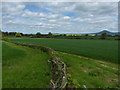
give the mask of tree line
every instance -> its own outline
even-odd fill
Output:
[[[35,34],[25,34],[17,32],[2,32],[2,36],[10,36],[23,37],[21,36],[32,37],[30,38],[34,37],[38,38],[43,37],[51,37],[52,35],[52,33],[50,32],[47,34],[42,34],[39,32],[38,32]]]
[[[74,34],[68,34],[70,35],[66,34],[53,34],[50,32],[47,33],[49,34],[42,34],[39,32],[38,32],[35,34],[27,34],[16,32],[6,32],[0,31],[1,32],[3,37],[11,36],[20,37],[24,37],[37,38],[57,38],[70,39],[105,39],[109,37],[119,37],[117,36],[108,35],[107,33],[102,33],[101,35],[97,35],[97,34],[93,36],[89,36],[89,34],[81,34],[84,36],[78,36],[79,34],[78,35]]]

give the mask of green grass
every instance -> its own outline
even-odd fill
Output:
[[[57,55],[62,58],[62,60],[66,63],[67,67],[67,70],[70,76],[71,76],[71,80],[72,80],[74,84],[74,81],[76,85],[81,85],[79,86],[83,88],[85,85],[88,88],[107,88],[109,87],[114,88],[119,86],[118,83],[118,66],[115,64],[102,61],[100,61],[96,60],[83,57],[78,56],[65,53],[57,52]]]
[[[26,47],[20,46],[18,46],[14,44],[3,41],[2,44],[2,62],[3,65],[2,70],[3,70],[2,75],[2,84],[3,88],[45,88],[49,87],[49,83],[50,79],[51,78],[49,74],[50,72],[50,68],[47,62],[50,58],[47,54],[39,50],[34,49]]]
[[[58,51],[56,53],[65,63],[67,66],[67,75],[70,76],[68,83],[71,83],[78,87],[83,88],[84,86],[88,88],[105,88],[112,87],[110,88],[120,87],[118,83],[118,66],[114,60],[118,59],[109,59],[113,53],[113,57],[117,52],[117,45],[117,41],[99,40],[83,40],[55,39],[30,39],[18,38],[16,39],[10,39],[13,41],[23,43],[29,43],[34,44],[51,47]],[[49,87],[50,76],[49,75],[50,69],[48,63],[47,65],[47,60],[51,58],[47,55],[47,54],[37,50],[21,46],[18,46],[7,42],[3,42],[3,88],[8,88],[6,87],[12,88],[16,88],[14,87],[21,88],[45,88]],[[103,53],[99,55],[103,55],[105,61],[97,60],[90,58],[95,58],[101,59],[101,57],[98,58],[99,52]],[[78,55],[81,55],[86,56],[88,53],[88,57],[92,57],[88,58],[84,57]],[[89,56],[91,53],[97,57],[95,57]],[[58,52],[59,51],[69,52],[68,53]],[[82,52],[84,47],[85,51],[81,53],[81,50]],[[92,51],[96,51],[93,49],[97,49],[95,54],[95,52]],[[94,44],[99,47],[94,47],[92,46],[96,46]],[[77,47],[71,47],[73,46],[71,45],[75,46]],[[72,54],[67,54],[69,53],[74,53]],[[91,52],[90,54],[90,50],[91,48]],[[113,52],[109,51],[112,50]],[[104,46],[103,48],[101,47]],[[84,53],[85,55],[82,54]],[[74,54],[79,54],[77,55]],[[111,61],[109,62],[106,61]]]
[[[75,54],[83,56],[92,58],[100,60],[104,60],[109,62],[118,63],[118,41],[116,40],[83,40],[67,39],[55,39],[39,38],[16,38],[18,39],[14,38],[10,38],[11,41],[23,43],[27,43],[40,45],[49,47],[59,51]]]

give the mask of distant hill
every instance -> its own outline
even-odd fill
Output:
[[[93,34],[102,35],[100,34],[105,33],[109,35],[120,35],[120,32],[111,32],[107,30],[102,30],[102,31],[94,33],[52,33],[55,34]]]
[[[100,34],[105,33],[109,35],[120,35],[120,32],[112,32],[105,30],[95,33],[91,33],[93,34],[102,35]]]

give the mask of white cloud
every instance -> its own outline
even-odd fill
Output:
[[[119,0],[53,0],[55,1],[47,0],[2,0],[2,2],[54,2],[51,4],[56,5],[57,5],[57,2],[119,2]]]
[[[13,19],[15,17],[8,15],[10,16],[4,16],[1,18],[6,19]]]
[[[64,16],[63,19],[68,20],[72,18],[68,16]]]
[[[73,21],[76,21],[84,23],[84,22],[89,23],[90,23],[95,20],[91,19],[92,18],[74,18]]]
[[[45,24],[41,22],[36,24],[35,25],[41,26]]]
[[[47,16],[43,13],[39,13],[38,16],[43,17]]]
[[[25,5],[19,5],[18,4],[17,9],[24,9],[25,7]]]
[[[2,6],[2,12],[5,14],[7,14],[15,16],[21,14],[21,13],[25,7],[26,6],[21,3],[12,3],[8,2],[10,3],[3,3]]]
[[[24,17],[33,17],[38,16],[38,13],[36,12],[32,12],[28,10],[25,10],[23,14],[21,15]]]
[[[22,16],[25,17],[29,17],[40,18],[44,19],[42,18],[46,19],[45,18],[53,19],[51,18],[57,18],[58,16],[58,14],[48,14],[40,12],[33,12],[29,10],[24,10]]]
[[[77,3],[72,11],[78,13],[79,15],[83,15],[88,16],[88,17],[92,15],[93,16],[104,16],[112,14],[116,14],[117,12],[117,3]]]
[[[59,16],[57,14],[53,14],[48,16],[50,18],[57,18]]]
[[[90,23],[106,23],[111,21],[109,20],[99,20],[95,21],[91,21]]]
[[[57,21],[55,20],[49,20],[49,22],[55,23]]]
[[[50,29],[54,27],[50,26],[49,29],[50,27]]]
[[[81,21],[81,18],[74,18],[73,21]]]
[[[8,24],[10,24],[17,23],[11,20],[7,21],[9,22],[5,22]]]
[[[38,7],[38,11],[30,10],[30,8],[24,8],[26,7],[28,3],[3,3],[3,25],[4,29],[6,27],[9,31],[9,29],[13,30],[17,29],[28,32],[29,34],[30,30],[32,32],[40,31],[41,32],[48,32],[49,28],[52,32],[73,32],[74,29],[74,32],[92,32],[98,30],[100,30],[104,28],[109,29],[112,31],[117,30],[117,3],[82,3],[76,2],[78,3],[72,2],[62,3],[56,2],[58,3],[34,3],[35,6]],[[44,8],[43,12],[41,8]],[[46,12],[44,11],[45,10],[46,10]],[[31,4],[33,4],[32,2]],[[48,13],[47,11],[48,10]]]

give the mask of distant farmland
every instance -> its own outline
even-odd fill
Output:
[[[116,40],[84,40],[62,39],[58,39],[36,38],[11,38],[10,40],[15,42],[24,43],[34,44],[38,45],[45,46],[52,48],[56,50],[65,52],[79,55],[92,58],[100,60],[103,60],[115,63],[117,63],[118,59],[118,41]]]

